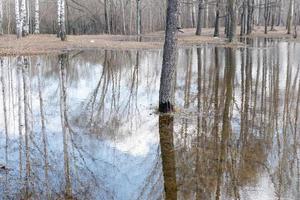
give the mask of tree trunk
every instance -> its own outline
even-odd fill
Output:
[[[247,33],[248,35],[252,33],[253,17],[254,7],[253,9],[254,4],[254,0],[248,0],[248,10],[247,25]]]
[[[110,34],[111,32],[110,27],[109,23],[110,24],[109,20],[108,9],[108,5],[107,1],[109,0],[104,0],[104,10],[105,24],[105,32],[106,34]]]
[[[177,33],[178,17],[177,19],[178,11],[178,0],[168,0],[168,4],[166,22],[166,28],[164,48],[162,68],[160,84],[159,101],[159,111],[165,113],[174,111],[174,101],[175,79],[175,75],[177,60]]]
[[[197,22],[196,35],[201,35],[202,29],[202,14],[203,4],[203,0],[199,0],[198,5],[198,13]]]
[[[3,33],[3,0],[0,0],[0,35],[4,34]]]
[[[292,24],[293,24],[294,10],[294,0],[290,0],[289,7],[288,15],[287,20],[287,34],[291,34]]]
[[[140,3],[141,5],[141,0],[136,0],[136,31],[137,35],[140,35],[141,33],[141,26],[142,28],[141,19],[141,7]]]
[[[35,34],[39,34],[40,33],[40,29],[39,16],[39,0],[35,0],[35,23],[34,28],[35,28],[34,32]]]
[[[267,0],[265,0],[265,9],[264,14],[265,28],[264,33],[267,34],[268,32],[267,27],[268,29],[268,11],[269,13],[268,9],[269,5],[269,1]]]
[[[235,4],[235,0],[227,0],[228,5],[227,6],[228,14],[227,21],[228,19],[227,26],[227,37],[229,40],[229,42],[232,42],[235,36],[236,32],[236,23]]]
[[[214,37],[219,37],[219,25],[220,7],[219,9],[220,0],[217,0],[216,5],[216,14],[215,18],[214,31]]]
[[[61,41],[66,41],[66,34],[65,19],[65,0],[60,0],[60,18],[59,16],[60,20],[60,35]]]
[[[16,27],[16,34],[18,39],[22,37],[22,21],[20,17],[20,9],[19,0],[15,0],[15,11]]]
[[[27,35],[26,28],[26,14],[27,16],[26,7],[26,0],[22,0],[21,2],[21,6],[20,10],[21,14],[21,18],[22,24],[21,22],[22,28],[22,35],[23,37]]]
[[[60,37],[60,33],[61,21],[61,1],[63,0],[57,0],[57,37]]]

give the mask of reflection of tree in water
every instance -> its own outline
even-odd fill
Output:
[[[249,45],[260,47],[256,49],[230,49],[205,47],[191,50],[182,50],[179,55],[185,61],[179,67],[176,90],[178,101],[184,112],[168,118],[160,115],[160,149],[156,144],[150,154],[141,159],[145,163],[150,159],[146,175],[134,196],[138,199],[164,198],[162,183],[165,183],[165,197],[184,199],[242,199],[260,186],[261,179],[269,178],[276,199],[299,199],[299,133],[300,68],[294,57],[298,47],[290,45],[288,55],[281,55],[277,43],[273,41],[255,41]],[[52,198],[93,198],[99,194],[98,198],[113,199],[116,195],[107,183],[107,174],[119,172],[124,179],[131,179],[113,164],[103,161],[87,148],[84,139],[88,138],[109,139],[108,141],[122,140],[135,131],[136,121],[143,113],[139,104],[142,97],[158,92],[155,83],[159,78],[159,68],[152,69],[153,62],[149,63],[149,72],[145,72],[145,52],[122,52],[104,51],[92,53],[77,52],[59,56],[31,57],[4,58],[1,67],[1,83],[0,109],[2,129],[0,166],[6,165],[8,170],[0,170],[0,196],[41,199]],[[82,80],[89,82],[87,95],[75,105],[72,100],[74,91]],[[52,118],[58,118],[57,134],[53,135],[51,127]],[[9,137],[12,132],[16,132],[16,137]],[[127,154],[123,156],[129,160],[133,159]],[[260,48],[266,45],[277,48]],[[105,171],[109,173],[104,175],[98,171]],[[145,166],[139,163],[137,168]],[[54,146],[53,140],[57,140]]]
[[[299,127],[297,111],[291,113],[291,108],[299,109],[297,102],[299,73],[297,68],[294,77],[288,66],[284,87],[278,81],[283,78],[279,72],[280,63],[275,49],[264,49],[256,50],[248,49],[235,51],[228,49],[215,51],[210,69],[204,68],[210,65],[203,58],[203,49],[198,49],[198,75],[197,79],[199,92],[194,97],[198,99],[197,108],[199,112],[196,120],[190,117],[179,117],[175,122],[176,145],[176,159],[178,174],[179,197],[183,199],[197,199],[226,198],[241,199],[249,192],[243,188],[251,187],[255,188],[256,184],[260,181],[263,174],[270,178],[275,190],[274,196],[281,198],[287,196],[296,197],[299,193],[297,187],[299,183],[299,168],[298,164],[299,146],[295,143],[297,136],[296,131]],[[225,56],[227,61],[226,66],[217,59],[220,55]],[[234,75],[232,67],[240,69],[242,73]],[[269,160],[270,155],[274,156],[278,154],[277,161]],[[224,79],[220,78],[221,68],[224,68]],[[241,68],[235,65],[235,60],[240,60]],[[195,80],[187,80],[190,76],[186,76],[185,84]],[[251,56],[259,55],[255,61]],[[189,101],[193,103],[193,93]],[[288,191],[295,191],[292,196]],[[232,95],[232,101],[228,103],[229,99]],[[241,55],[241,59],[235,56]],[[202,81],[206,79],[204,86]],[[188,87],[184,87],[187,93]],[[186,101],[184,105],[190,105]],[[213,53],[209,48],[209,53]],[[282,96],[280,93],[287,94]]]

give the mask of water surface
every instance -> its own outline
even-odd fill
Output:
[[[58,55],[7,57],[1,57],[0,132],[0,199],[72,199],[181,199],[300,199],[299,147],[300,59],[300,45],[296,43],[262,40],[246,41],[249,46],[234,49],[205,45],[197,48],[179,49],[175,97],[177,112],[170,116],[158,115],[157,110],[162,54],[161,50],[149,51],[88,51],[72,52]]]

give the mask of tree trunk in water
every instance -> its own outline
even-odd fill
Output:
[[[198,5],[198,13],[197,22],[196,35],[201,35],[202,29],[202,20],[201,22],[202,18],[202,14],[203,4],[203,0],[199,0]]]
[[[216,5],[216,15],[214,27],[214,37],[219,37],[219,20],[220,12],[219,8],[220,0],[217,0]]]
[[[34,32],[35,34],[39,34],[40,33],[40,29],[39,16],[39,0],[35,0],[35,23],[34,28],[35,28]]]
[[[177,19],[178,11],[178,0],[168,0],[168,4],[166,20],[166,28],[164,48],[162,68],[160,84],[159,99],[159,111],[165,113],[174,111],[174,101],[175,79],[175,75],[177,60],[177,33],[178,17]]]

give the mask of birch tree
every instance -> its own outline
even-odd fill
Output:
[[[3,33],[3,0],[0,0],[0,35],[4,34]]]
[[[35,34],[39,34],[40,32],[39,16],[39,0],[35,0],[35,17],[34,32]]]
[[[22,0],[21,3],[20,13],[20,17],[22,22],[21,23],[22,36],[26,36],[27,35],[26,20],[27,13],[26,6],[26,0]]]
[[[63,0],[57,0],[57,37],[60,37],[60,33],[61,19],[61,1]]]
[[[22,21],[20,17],[20,13],[19,0],[15,0],[15,14],[16,26],[16,30],[17,38],[20,39],[18,38],[22,37]]]
[[[177,18],[178,12],[178,4],[179,4],[178,0],[168,0],[167,14],[166,19],[166,28],[164,48],[163,55],[163,60],[161,78],[160,82],[159,103],[159,111],[165,113],[174,111],[174,101],[175,79],[175,75],[177,60],[177,36],[178,16]]]
[[[65,0],[58,0],[58,20],[59,32],[59,36],[61,39],[61,41],[65,41],[66,39],[66,35],[65,18]]]

